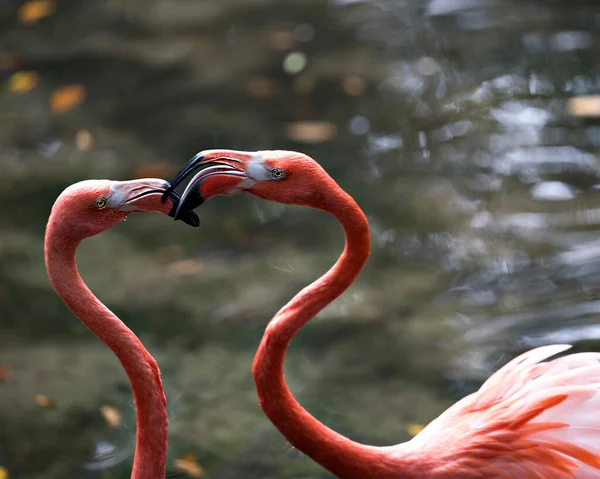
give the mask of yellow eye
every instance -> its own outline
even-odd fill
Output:
[[[273,179],[280,180],[284,178],[285,178],[285,173],[282,169],[278,168],[275,168],[271,170],[271,174]]]
[[[107,202],[106,198],[102,197],[99,197],[95,202],[95,207],[98,209],[102,209],[106,207],[107,203]]]

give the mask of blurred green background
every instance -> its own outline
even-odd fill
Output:
[[[367,267],[350,290],[309,324],[292,344],[285,367],[288,383],[303,405],[326,424],[358,441],[381,445],[401,442],[459,398],[477,389],[490,373],[518,353],[544,343],[573,342],[576,350],[597,350],[600,337],[598,289],[600,271],[599,114],[600,5],[592,1],[460,0],[34,0],[27,2],[3,0],[0,9],[0,465],[13,479],[129,478],[136,426],[128,380],[110,351],[75,319],[53,292],[45,272],[42,247],[45,224],[54,199],[69,184],[87,178],[171,177],[196,151],[209,148],[300,150],[316,158],[364,209],[372,224],[373,252]],[[198,231],[157,214],[137,215],[81,245],[77,263],[91,289],[139,335],[161,366],[170,412],[169,477],[249,478],[331,478],[288,444],[259,410],[251,375],[252,358],[268,320],[293,294],[327,269],[342,251],[343,235],[335,221],[324,213],[264,202],[249,195],[215,199],[198,210],[202,224]]]

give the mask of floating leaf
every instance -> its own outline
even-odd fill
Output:
[[[569,99],[567,107],[570,114],[577,117],[596,117],[600,116],[600,95],[590,95],[588,96],[582,96]]]
[[[246,84],[246,88],[250,95],[259,98],[269,98],[275,96],[278,92],[278,84],[272,79],[268,77],[262,76],[253,76],[248,80]]]
[[[421,432],[425,427],[424,425],[418,424],[407,424],[405,427],[406,431],[412,436],[415,436]]]
[[[93,144],[93,135],[87,130],[83,129],[78,131],[75,137],[75,144],[79,150],[86,151],[92,148]]]
[[[225,220],[223,225],[228,237],[233,243],[237,245],[241,245],[247,242],[248,238],[245,230],[241,224],[238,219],[231,217]]]
[[[9,477],[8,470],[5,468],[1,466],[0,467],[0,479],[9,479]]]
[[[178,244],[170,244],[157,248],[156,252],[156,256],[159,260],[168,261],[172,261],[182,256],[184,250],[182,246]]]
[[[314,117],[315,113],[314,108],[311,102],[301,102],[294,105],[294,116],[297,122],[304,122],[313,123],[310,119]]]
[[[12,74],[9,79],[9,90],[11,93],[20,94],[25,93],[34,89],[37,84],[38,80],[38,73],[29,71],[19,71]]]
[[[294,81],[293,86],[296,93],[304,94],[308,94],[314,89],[316,82],[315,76],[308,74],[302,74],[297,77]]]
[[[35,400],[40,407],[47,408],[54,408],[56,405],[55,401],[51,397],[41,394],[36,394],[35,396]]]
[[[167,163],[159,162],[153,163],[145,163],[137,167],[133,172],[134,178],[168,178],[174,175],[176,169],[171,165]]]
[[[198,259],[192,258],[181,260],[173,262],[169,265],[168,270],[169,274],[176,277],[197,275],[202,271],[204,267],[202,262]]]
[[[295,42],[294,37],[293,31],[289,30],[278,30],[276,31],[272,31],[269,35],[269,42],[273,50],[278,50],[280,51],[289,50],[293,47]]]
[[[289,124],[286,128],[286,135],[288,138],[298,142],[309,143],[319,143],[327,141],[334,137],[337,131],[336,126],[332,123],[324,121],[301,121]]]
[[[175,468],[179,471],[193,478],[201,478],[205,476],[205,473],[203,469],[198,463],[195,455],[191,454],[187,454],[175,460]]]
[[[119,412],[116,408],[109,406],[103,406],[99,409],[106,422],[110,427],[115,428],[119,428],[121,424],[121,416]]]
[[[21,5],[17,12],[17,16],[20,22],[26,24],[32,24],[52,14],[55,10],[56,6],[54,1],[50,0],[30,0]]]
[[[5,381],[6,381],[10,378],[12,374],[11,370],[8,366],[4,365],[0,365],[0,382]]]
[[[364,80],[358,76],[352,75],[344,78],[342,85],[344,90],[346,94],[353,96],[357,96],[361,95],[365,92],[366,88],[366,84]]]
[[[72,110],[84,101],[86,94],[86,88],[82,85],[74,84],[72,85],[67,85],[57,89],[51,94],[50,101],[50,108],[56,113],[63,113]]]
[[[21,63],[21,58],[19,55],[10,53],[4,53],[0,52],[0,70],[16,70],[20,67]]]

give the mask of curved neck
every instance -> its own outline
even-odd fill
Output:
[[[340,188],[338,193],[321,208],[337,218],[345,230],[346,244],[341,257],[328,272],[300,292],[276,314],[267,327],[254,360],[253,373],[261,407],[272,422],[291,444],[340,478],[358,478],[373,477],[374,470],[380,467],[389,471],[388,459],[380,448],[356,443],[329,428],[308,413],[294,398],[285,381],[283,367],[286,350],[296,333],[311,319],[346,290],[358,276],[370,253],[370,238],[368,222],[364,214],[354,200]]]
[[[132,388],[136,410],[136,447],[131,479],[164,479],[166,468],[168,419],[164,392],[157,363],[130,329],[95,297],[80,277],[76,264],[75,255],[79,241],[62,234],[59,227],[51,220],[46,231],[45,246],[45,258],[47,270],[52,284],[57,293],[66,305],[81,322],[113,351],[121,363],[129,379]]]

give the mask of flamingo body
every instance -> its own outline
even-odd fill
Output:
[[[102,232],[124,220],[130,213],[156,211],[166,214],[172,213],[179,200],[177,196],[169,195],[169,203],[160,200],[166,185],[163,179],[142,179],[123,182],[104,180],[89,180],[80,182],[66,188],[54,203],[47,225],[44,248],[47,271],[54,289],[69,309],[86,327],[112,350],[121,363],[130,381],[136,408],[136,448],[131,479],[164,479],[167,454],[167,428],[168,422],[165,396],[157,363],[134,333],[89,290],[79,274],[75,260],[76,250],[82,240]],[[192,215],[185,218],[187,224],[197,225],[197,217]]]
[[[360,444],[334,431],[316,419],[297,402],[286,384],[284,374],[284,357],[290,342],[303,326],[340,295],[355,281],[370,254],[370,235],[368,221],[359,206],[312,158],[297,152],[285,151],[244,152],[232,150],[207,150],[196,155],[173,180],[171,189],[197,168],[206,167],[195,175],[184,191],[175,218],[217,195],[232,195],[245,190],[261,198],[282,203],[307,206],[327,212],[338,220],[345,232],[346,244],[341,256],[329,271],[302,290],[277,312],[266,328],[254,360],[253,373],[260,405],[266,415],[291,444],[341,479],[600,479],[600,353],[582,353],[546,360],[568,349],[569,345],[550,345],[531,350],[514,359],[490,377],[477,392],[465,397],[443,413],[410,441],[395,446],[379,447]]]
[[[515,358],[491,376],[478,391],[462,399],[439,416],[409,442],[391,448],[392,454],[410,458],[417,464],[427,465],[419,473],[431,478],[503,478],[507,479],[560,478],[600,478],[600,416],[600,353],[581,353],[560,357],[549,361],[545,360],[570,348],[570,345],[550,345],[531,350]]]

